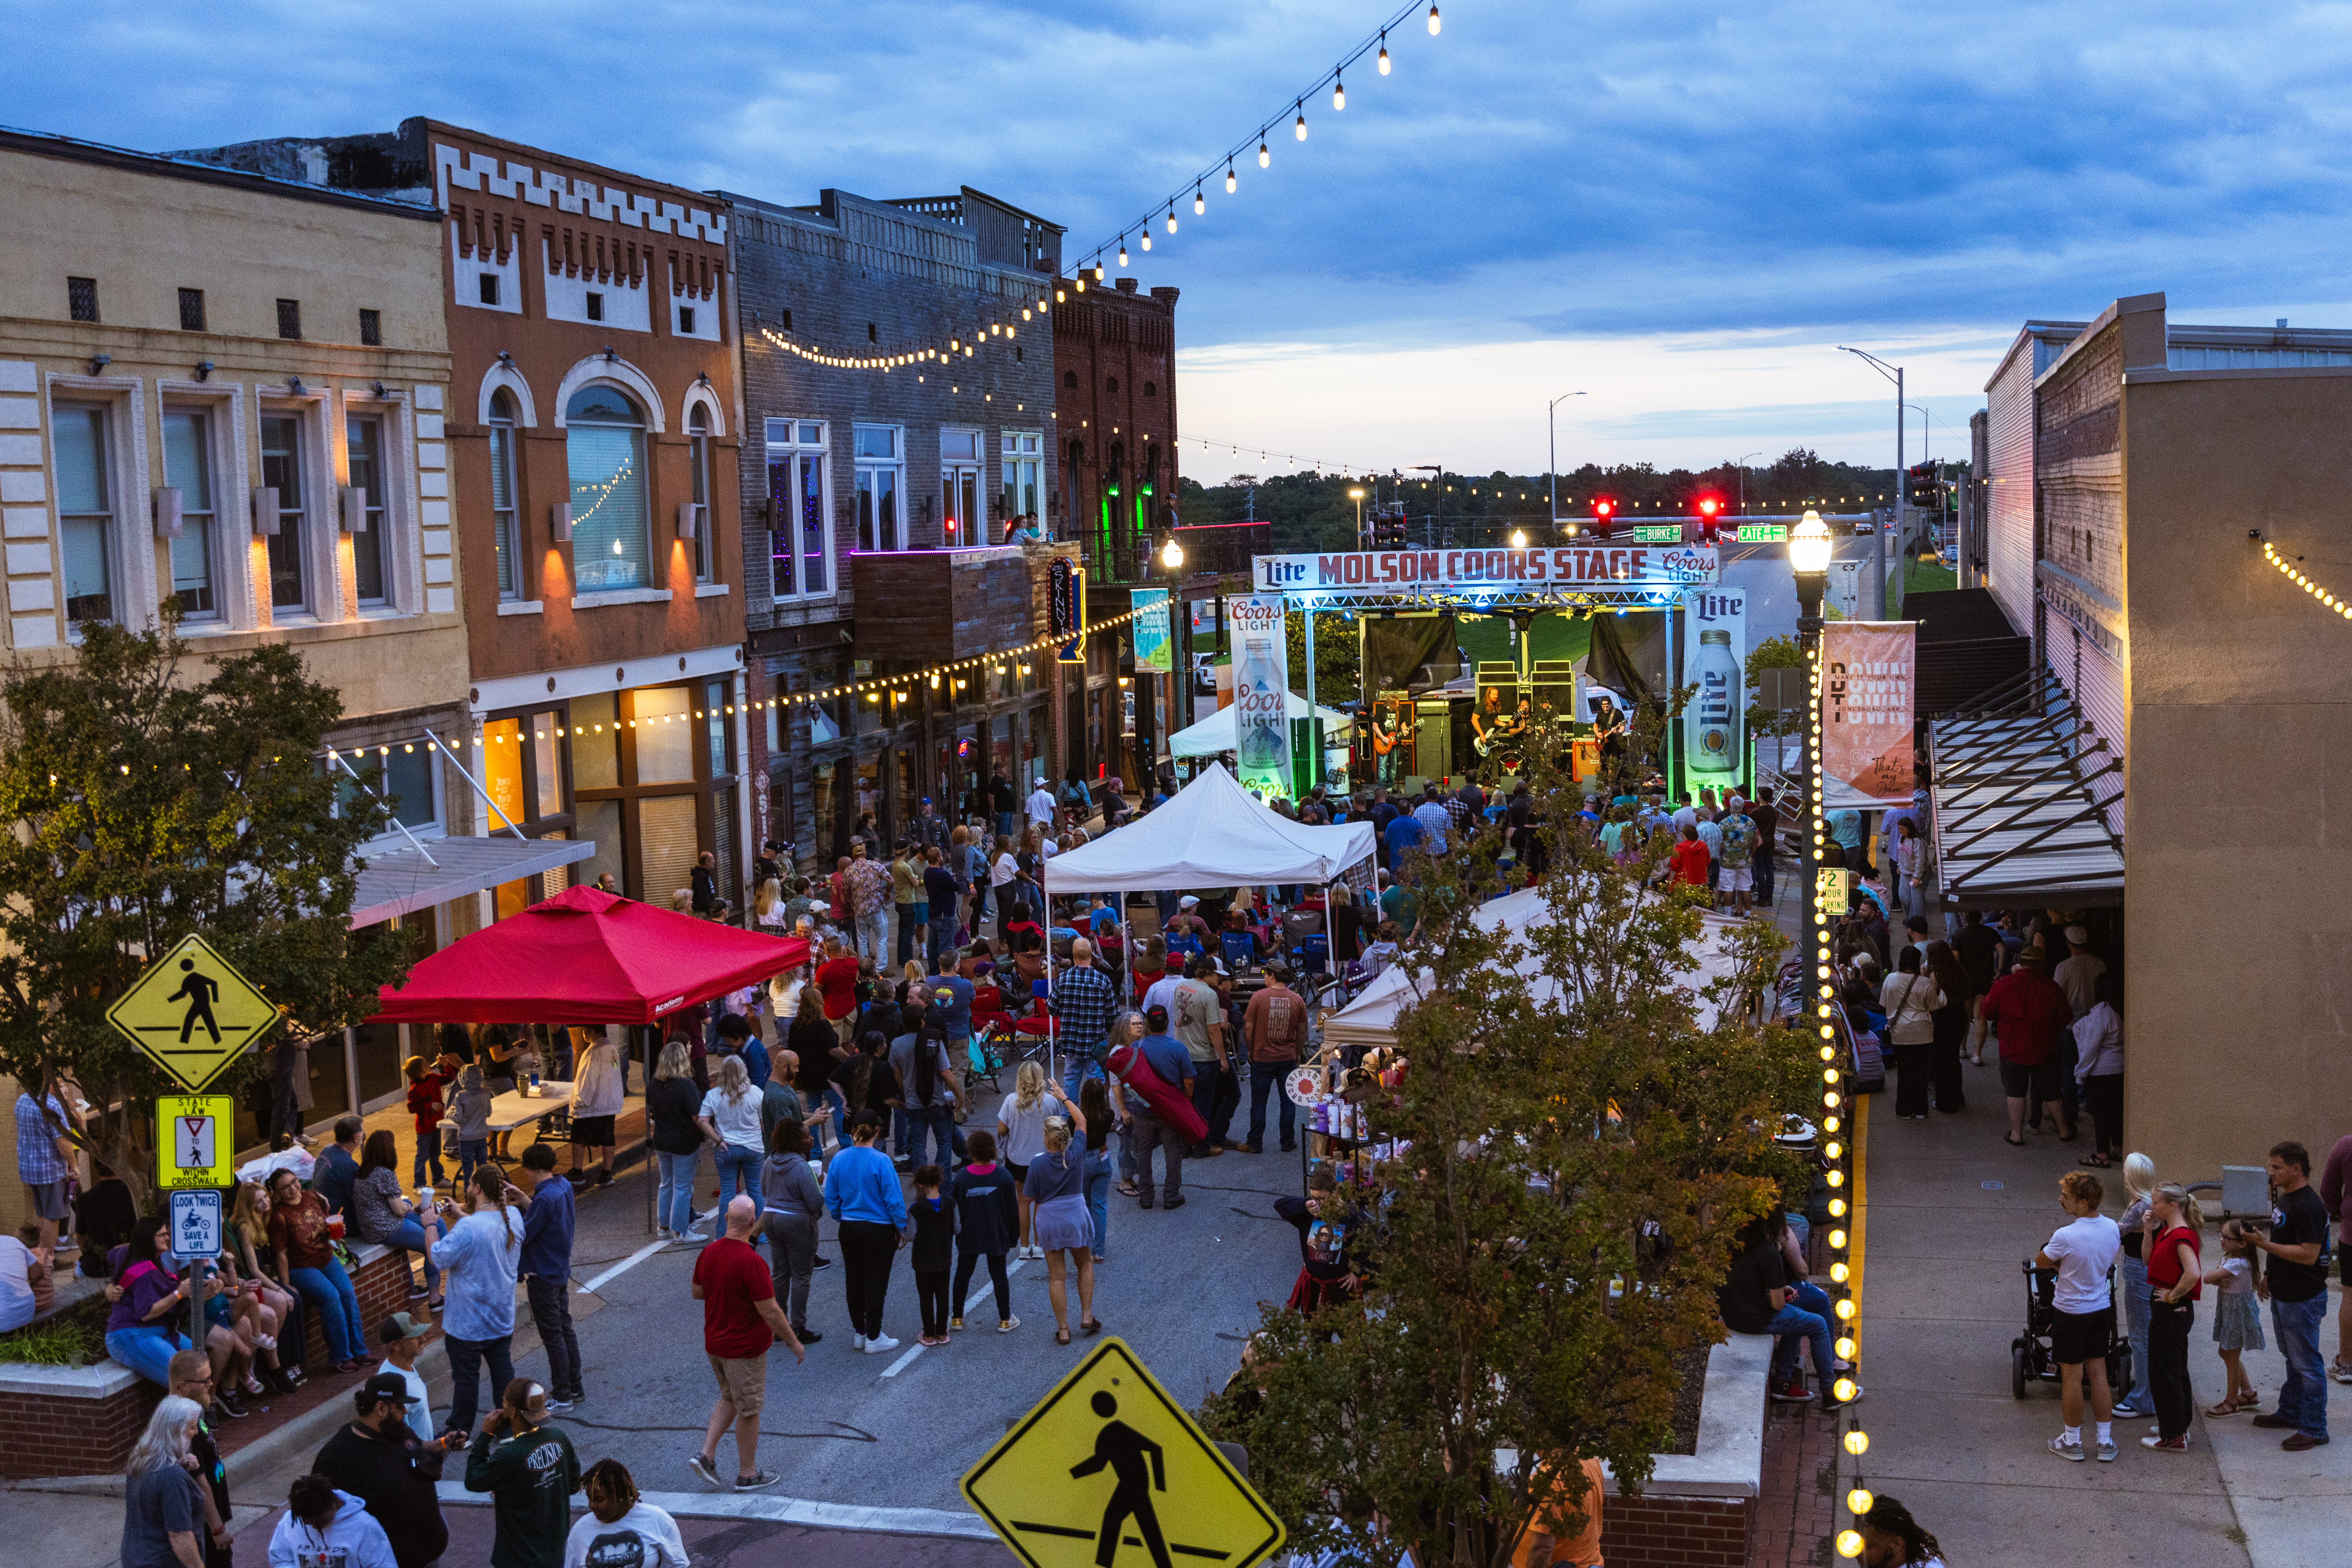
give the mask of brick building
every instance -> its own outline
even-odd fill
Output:
[[[1173,315],[1180,290],[1162,286],[1142,295],[1135,278],[1121,276],[1110,289],[1066,290],[1052,311],[1056,421],[1073,537],[1084,541],[1093,583],[1129,585],[1150,576],[1152,541],[1173,524],[1178,426],[1173,353]]]
[[[688,885],[698,852],[715,852],[722,893],[735,893],[749,859],[745,753],[737,367],[724,208],[707,196],[428,120],[410,119],[388,134],[245,143],[189,155],[336,188],[403,193],[440,209],[438,256],[452,364],[447,434],[470,656],[470,743],[500,832],[567,846],[571,866],[499,886],[485,915],[508,914],[566,884],[609,875],[626,895],[663,901]]]
[[[929,667],[1024,643],[1042,634],[1045,562],[1068,546],[1004,542],[1009,520],[1035,513],[1045,532],[1058,533],[1063,512],[1055,474],[1054,335],[1042,320],[1058,264],[1062,227],[969,188],[950,196],[883,202],[829,189],[815,206],[788,207],[728,193],[742,345],[745,428],[753,446],[742,468],[748,622],[755,702]],[[828,864],[866,812],[887,844],[929,796],[942,816],[969,817],[992,770],[1020,789],[1055,771],[1053,661],[1034,655],[960,676],[852,698],[768,707],[752,738],[752,772],[765,780],[763,837],[793,844],[804,862]]]

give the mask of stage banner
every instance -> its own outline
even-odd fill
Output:
[[[1916,681],[1916,622],[1831,621],[1822,632],[1822,759],[1827,778],[1842,781],[1861,795],[1891,805],[1910,805],[1914,789],[1914,724]]]
[[[1683,682],[1696,688],[1682,716],[1685,784],[1696,798],[1701,789],[1713,788],[1720,794],[1738,784],[1746,757],[1745,591],[1739,588],[1710,587],[1685,591],[1683,601]]]
[[[1525,549],[1403,550],[1253,556],[1254,584],[1260,594],[1312,594],[1341,598],[1423,590],[1470,595],[1518,588],[1600,589],[1675,588],[1720,581],[1720,554],[1714,544],[1630,544],[1608,542]]]
[[[1234,656],[1232,663],[1237,775],[1244,786],[1267,797],[1286,797],[1291,794],[1287,655],[1284,597],[1276,595],[1228,600],[1227,621]]]
[[[1170,589],[1131,589],[1130,602],[1134,614],[1132,626],[1134,668],[1139,671],[1149,670],[1172,674],[1173,667],[1172,612]]]

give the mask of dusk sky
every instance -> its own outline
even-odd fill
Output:
[[[2352,12],[2341,6],[2110,4],[1621,3],[1445,0],[1437,38],[1419,6],[1389,38],[1393,74],[1350,68],[1344,113],[1323,89],[1305,101],[1309,140],[1294,140],[1292,99],[1393,13],[1356,0],[1109,0],[1097,4],[483,3],[122,4],[121,0],[10,0],[0,57],[0,122],[154,151],[286,134],[374,132],[425,113],[681,184],[809,203],[827,185],[880,197],[943,194],[967,183],[1068,226],[1071,261],[1127,230],[1134,274],[1179,288],[1183,435],[1297,453],[1299,463],[1187,449],[1195,478],[1306,466],[1543,469],[1546,400],[1562,392],[1559,459],[1698,466],[1801,445],[1857,463],[1892,460],[1893,390],[1838,342],[1906,364],[1938,454],[1960,450],[1986,375],[2023,319],[2086,319],[2119,294],[2167,290],[2174,321],[2352,326],[2341,264],[2352,154]],[[1209,182],[1206,216],[1192,214],[1190,178],[1246,135],[1235,196]],[[1254,133],[1272,123],[1272,169],[1256,167]],[[1177,236],[1164,233],[1164,198],[1182,181]],[[1150,254],[1133,224],[1160,201]]]

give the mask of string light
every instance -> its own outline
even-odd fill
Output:
[[[1196,187],[1193,202],[1193,210],[1197,216],[1205,213],[1205,203],[1201,183],[1196,180]]]
[[[1335,73],[1332,104],[1335,112],[1344,110],[1346,104],[1346,97],[1343,81],[1339,80]]]
[[[2264,541],[2263,544],[2263,557],[2282,574],[2323,605],[2348,619],[2352,619],[2352,601],[2347,601],[2324,589],[2277,552],[2270,542]]]
[[[1380,35],[1381,40],[1378,58],[1378,72],[1383,77],[1390,75],[1391,68],[1390,57],[1385,46],[1385,28]]]
[[[1433,36],[1437,36],[1441,30],[1441,20],[1439,7],[1435,3],[1430,6],[1427,20],[1427,32]]]
[[[1303,100],[1297,106],[1297,113],[1295,124],[1295,139],[1303,142],[1308,135],[1307,126],[1303,114]]]
[[[1236,175],[1230,157],[1224,178],[1224,187],[1228,195],[1234,194],[1237,187]]]
[[[1123,234],[1119,241],[1119,247],[1118,254],[1118,263],[1120,268],[1124,268],[1130,265]]]
[[[1258,162],[1261,169],[1270,167],[1270,152],[1265,136],[1262,132],[1258,153]]]
[[[1178,220],[1172,200],[1166,217],[1167,232],[1172,235],[1178,232]]]

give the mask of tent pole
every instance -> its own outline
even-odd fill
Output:
[[[655,1026],[646,1026],[641,1029],[642,1049],[645,1059],[644,1083],[645,1087],[644,1111],[647,1169],[646,1232],[651,1235],[658,1224],[658,1160],[651,1145],[652,1125],[650,1105],[653,1074],[656,1063],[654,1049]]]

